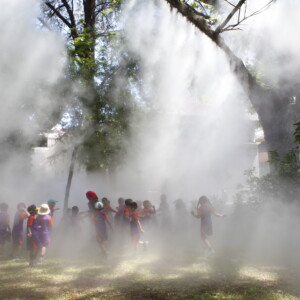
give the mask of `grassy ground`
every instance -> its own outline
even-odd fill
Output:
[[[273,267],[249,265],[245,266],[239,265],[234,260],[216,256],[208,260],[187,253],[184,257],[174,258],[170,255],[164,257],[149,254],[136,258],[111,256],[106,261],[93,257],[83,259],[66,259],[50,258],[42,264],[30,269],[26,260],[16,261],[1,259],[0,264],[0,299],[148,299],[228,299],[245,300],[249,299],[264,300],[300,299],[300,291],[298,285],[299,274],[294,271]]]

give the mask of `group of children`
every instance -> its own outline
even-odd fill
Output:
[[[136,252],[139,245],[144,245],[145,250],[147,247],[148,241],[142,241],[141,236],[144,232],[144,227],[149,228],[157,223],[155,217],[156,213],[160,214],[162,218],[161,223],[163,228],[164,228],[171,223],[170,210],[165,194],[161,196],[161,202],[158,210],[156,210],[149,200],[142,202],[139,201],[135,202],[131,199],[118,198],[118,206],[115,211],[111,206],[108,199],[104,198],[100,201],[96,193],[91,191],[90,191],[85,194],[89,202],[88,205],[96,227],[97,240],[104,254],[106,255],[107,251],[105,247],[105,243],[107,240],[107,232],[106,223],[112,230],[111,214],[115,212],[114,221],[115,228],[120,229],[125,233],[129,232]],[[217,213],[207,197],[202,195],[198,200],[196,213],[193,209],[191,212],[192,216],[201,219],[201,238],[206,249],[207,254],[210,255],[214,253],[214,249],[208,239],[213,233],[211,216],[213,215],[224,218],[225,214]],[[179,212],[183,210],[184,204],[182,199],[178,199],[176,202],[176,208]]]
[[[25,203],[19,203],[17,206],[17,212],[15,213],[12,231],[10,225],[10,220],[8,212],[8,205],[5,203],[0,203],[0,251],[3,247],[5,242],[8,242],[12,240],[12,258],[18,258],[23,242],[23,228],[24,220],[27,220],[27,248],[30,254],[30,266],[32,266],[38,262],[38,260],[43,260],[46,253],[46,248],[48,248],[50,244],[50,237],[53,220],[51,216],[51,210],[48,204],[43,204],[38,208],[34,205],[26,207]],[[54,200],[50,199],[49,202],[50,206]]]
[[[105,245],[108,238],[108,229],[118,231],[123,236],[130,236],[133,243],[135,254],[140,244],[146,249],[149,241],[141,240],[141,235],[153,226],[157,226],[156,219],[157,214],[161,216],[161,225],[166,224],[161,228],[166,228],[171,223],[170,212],[170,208],[165,195],[161,195],[161,202],[157,211],[149,200],[136,202],[131,199],[118,198],[118,205],[115,210],[110,206],[110,201],[106,198],[99,199],[96,193],[92,191],[88,191],[85,196],[88,200],[88,212],[79,213],[79,208],[75,205],[65,214],[63,219],[74,232],[78,233],[80,230],[80,223],[83,218],[88,218],[95,229],[96,239],[105,257],[108,253]],[[43,259],[50,244],[51,230],[53,223],[53,215],[57,209],[55,206],[56,200],[50,199],[47,204],[42,204],[39,208],[32,204],[28,207],[23,203],[17,204],[17,211],[15,215],[12,230],[10,227],[10,220],[8,212],[8,206],[5,202],[0,204],[0,252],[5,242],[12,240],[13,247],[12,256],[18,257],[23,241],[23,223],[27,218],[27,249],[30,254],[29,263],[31,267]],[[215,215],[221,217],[225,215],[216,213],[207,196],[201,196],[198,202],[196,211],[190,211],[193,216],[201,219],[201,238],[209,254],[214,252],[208,238],[213,233],[211,215]],[[183,203],[181,199],[177,199],[175,208],[179,210],[183,209]]]

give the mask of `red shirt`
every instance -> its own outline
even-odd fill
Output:
[[[126,207],[124,210],[124,215],[127,217],[131,216],[130,215],[129,209]]]
[[[130,217],[133,219],[131,220],[138,221],[139,219],[139,217],[137,212],[136,211],[132,211],[131,213],[130,211]]]
[[[150,216],[155,214],[155,210],[151,208],[145,208],[141,210],[141,216],[145,217],[146,216]]]
[[[31,215],[28,217],[27,224],[28,225],[26,226],[31,227],[36,219],[36,217]]]
[[[109,205],[105,205],[103,208],[104,211],[107,212],[115,212],[115,210]]]

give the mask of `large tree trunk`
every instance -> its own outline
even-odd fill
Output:
[[[266,89],[260,86],[253,75],[248,70],[241,59],[237,57],[227,45],[221,36],[210,28],[203,17],[197,13],[187,5],[179,0],[165,0],[170,4],[172,8],[176,8],[178,12],[184,16],[213,42],[224,51],[229,61],[230,66],[250,100],[259,117],[262,126],[265,134],[265,138],[268,151],[276,150],[279,154],[283,155],[292,148],[292,133],[290,125],[292,121],[288,108],[289,103],[287,95],[282,95],[279,91],[275,90]]]

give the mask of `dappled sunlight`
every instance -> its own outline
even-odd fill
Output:
[[[242,279],[246,279],[248,278],[260,281],[267,281],[276,282],[278,279],[278,275],[276,271],[274,270],[268,270],[263,268],[255,267],[251,267],[247,266],[240,269],[239,274]]]
[[[231,276],[231,261],[223,258],[223,263],[220,258],[188,257],[187,260],[174,258],[166,260],[158,255],[147,254],[136,258],[124,258],[118,261],[112,256],[108,260],[95,263],[93,257],[89,262],[85,261],[59,260],[52,259],[34,268],[29,268],[26,261],[11,261],[1,262],[0,275],[1,295],[9,295],[14,289],[15,299],[20,299],[22,295],[28,295],[27,299],[47,299],[59,297],[59,299],[103,299],[114,299],[120,297],[126,299],[134,299],[136,293],[141,295],[142,299],[159,299],[160,295],[165,295],[163,299],[193,299],[194,295],[203,295],[203,299],[244,299],[242,294],[257,295],[256,299],[295,299],[292,295],[276,292],[277,298],[274,298],[272,290],[276,287],[278,277],[276,272],[281,272],[281,268],[271,267],[262,267],[250,265],[246,265],[237,270],[237,276]],[[216,264],[220,266],[217,274],[215,268]],[[282,287],[278,287],[276,291],[280,291]],[[260,284],[265,284],[264,289]]]
[[[136,259],[130,259],[123,261],[121,261],[113,271],[112,273],[108,272],[110,273],[103,275],[103,278],[110,279],[117,279],[124,276],[134,274],[138,274],[142,278],[146,278],[151,279],[155,277],[155,273],[154,275],[147,267],[144,266],[150,265],[156,262],[157,261],[157,257],[153,256],[149,256],[145,257],[140,257]]]
[[[175,269],[181,276],[190,275],[208,275],[210,271],[210,268],[208,264],[206,263],[200,262],[202,263],[195,263],[188,266],[183,266],[175,268]]]

